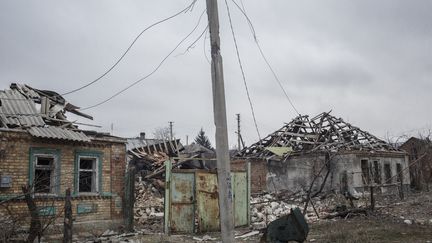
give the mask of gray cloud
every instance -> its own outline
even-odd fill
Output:
[[[398,134],[418,128],[430,127],[432,116],[429,111],[432,69],[432,3],[428,1],[293,1],[279,0],[267,1],[249,0],[244,3],[257,31],[259,41],[287,91],[302,114],[314,114],[332,109],[333,113],[381,137],[389,133]],[[158,1],[153,3],[138,1],[43,1],[0,1],[0,88],[6,88],[10,82],[23,82],[38,88],[55,90],[61,93],[87,83],[100,75],[116,60],[140,31],[148,25],[177,11],[187,5],[191,1]],[[202,126],[213,139],[214,127],[213,123],[210,70],[204,55],[204,40],[200,40],[187,54],[170,57],[156,74],[110,102],[87,112],[95,116],[94,123],[102,125],[102,130],[109,131],[113,122],[115,135],[133,136],[144,130],[149,134],[157,127],[164,126],[173,120],[177,136],[191,140]],[[180,16],[145,33],[118,67],[104,79],[89,88],[66,97],[71,102],[83,107],[97,103],[150,72],[193,27],[205,5],[204,1],[199,1],[194,11]],[[295,115],[261,58],[253,42],[247,23],[237,9],[231,4],[233,19],[244,67],[262,136],[279,128]],[[235,113],[242,113],[243,134],[247,143],[254,142],[257,138],[236,58],[224,4],[219,0],[222,49],[224,65],[230,144],[235,144]],[[205,26],[205,15],[199,30],[174,55],[181,54]]]

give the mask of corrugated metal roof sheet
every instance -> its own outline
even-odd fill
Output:
[[[41,126],[42,126],[46,125],[40,116],[31,116],[33,115],[27,116],[20,116],[12,115],[14,116],[0,114],[0,118],[6,125],[14,127],[14,126],[21,127]]]
[[[39,114],[39,113],[36,108],[36,106],[33,100],[32,99],[28,99],[16,90],[5,90],[2,92],[0,92],[0,99],[2,103],[0,107],[0,111],[3,113],[8,114],[19,114],[30,115]]]
[[[0,108],[0,118],[3,123],[9,126],[20,126],[24,127],[37,126],[44,126],[45,123],[40,115],[37,110],[34,101],[30,99],[28,99],[16,90],[6,90],[4,91],[0,91],[0,99],[1,103]]]
[[[74,131],[59,127],[51,126],[49,127],[32,127],[28,130],[31,135],[36,137],[45,138],[61,139],[66,140],[75,141],[90,142],[91,140],[90,138],[83,133],[78,131]]]
[[[13,89],[7,90],[0,91],[0,118],[1,124],[5,125],[9,128],[14,128],[18,127],[29,132],[32,136],[36,137],[67,140],[72,141],[91,142],[90,138],[82,132],[55,126],[48,126],[44,120],[32,98],[29,98],[22,94],[19,90]],[[40,96],[35,92],[22,85],[16,85],[19,89],[27,91],[26,95],[29,95],[34,98],[40,98]]]

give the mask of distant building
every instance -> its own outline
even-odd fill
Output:
[[[65,113],[69,112],[89,118],[91,117],[80,112],[77,107],[65,101],[61,96],[54,92],[34,89],[26,85],[12,84],[11,89],[0,91],[0,203],[13,209],[14,214],[26,222],[22,226],[29,226],[30,214],[23,196],[22,186],[29,186],[40,215],[44,217],[57,215],[57,219],[54,224],[63,225],[63,214],[65,190],[70,187],[72,194],[72,210],[74,221],[74,231],[90,231],[122,225],[124,220],[123,211],[124,188],[126,161],[126,147],[124,139],[100,133],[81,130],[72,122],[66,119]],[[8,213],[5,207],[0,207],[0,217],[5,217]]]
[[[414,188],[420,190],[424,189],[425,186],[428,190],[430,184],[432,180],[432,142],[427,138],[423,139],[414,137],[412,137],[409,139],[398,148],[405,151],[408,153],[410,167],[409,172],[410,170],[411,186]]]

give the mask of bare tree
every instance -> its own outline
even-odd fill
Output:
[[[157,127],[153,132],[153,137],[156,139],[166,140],[170,140],[170,128],[168,127]],[[173,132],[173,136],[174,138],[174,134]]]

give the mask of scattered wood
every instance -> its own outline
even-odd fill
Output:
[[[330,112],[324,112],[311,119],[305,115],[294,118],[291,122],[286,124],[280,129],[262,139],[256,143],[240,151],[237,156],[242,157],[269,157],[274,155],[271,151],[264,149],[267,147],[291,147],[294,152],[336,151],[343,150],[357,150],[380,151],[399,151],[391,145],[367,132],[360,129],[340,119],[330,115]]]

